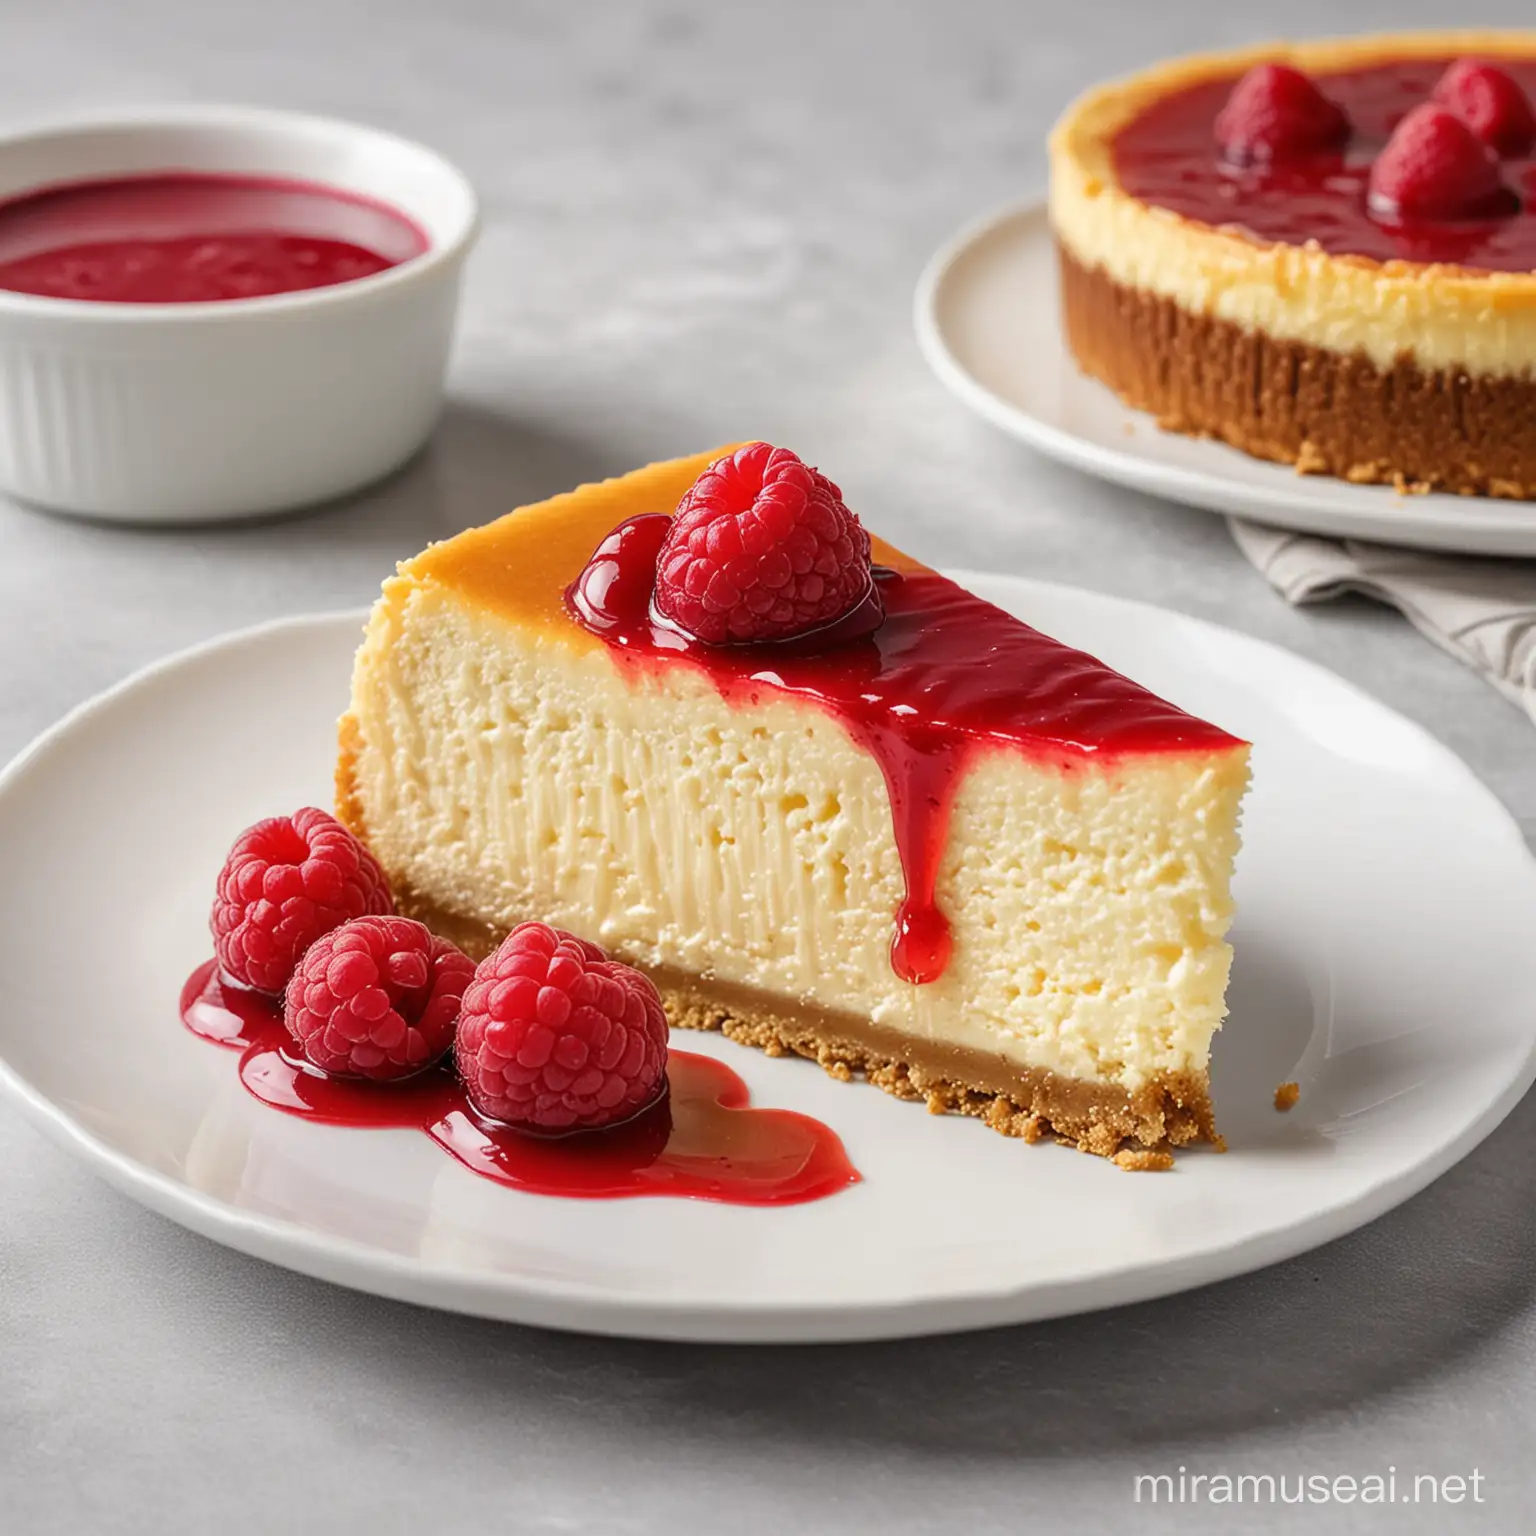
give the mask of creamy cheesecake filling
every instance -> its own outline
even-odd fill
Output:
[[[1203,1074],[1228,975],[1229,872],[1237,844],[1237,805],[1246,780],[1246,750],[1161,754],[1061,767],[1003,748],[977,752],[955,797],[937,893],[953,924],[955,953],[943,977],[920,988],[899,981],[889,963],[892,920],[905,888],[879,767],[828,713],[764,693],[755,705],[729,704],[705,678],[682,666],[626,679],[603,649],[563,644],[558,630],[515,631],[433,582],[401,578],[388,584],[359,657],[348,737],[353,744],[345,806],[394,878],[432,907],[503,929],[533,915],[591,937],[628,960],[868,1019],[886,1032],[1002,1057],[1019,1067],[1138,1089],[1167,1074]]]
[[[1218,228],[1142,202],[1120,187],[1111,149],[1116,133],[1158,98],[1211,78],[1235,78],[1253,64],[1280,59],[1315,74],[1358,68],[1381,59],[1437,58],[1462,54],[1531,57],[1536,47],[1529,34],[1450,32],[1259,48],[1237,53],[1191,57],[1093,90],[1075,102],[1053,131],[1050,143],[1050,218],[1060,244],[1078,263],[1128,288],[1172,301],[1188,312],[1343,355],[1362,355],[1382,371],[1408,356],[1424,371],[1461,369],[1498,377],[1521,377],[1536,371],[1536,275],[1328,255],[1314,245],[1264,244],[1235,229]]]

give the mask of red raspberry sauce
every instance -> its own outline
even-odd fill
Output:
[[[727,700],[754,704],[778,691],[816,700],[881,764],[907,891],[895,918],[891,958],[895,974],[911,984],[929,983],[943,974],[953,950],[949,925],[935,898],[953,794],[972,753],[987,746],[1020,747],[1068,772],[1085,761],[1162,752],[1219,750],[1237,744],[1229,734],[1169,704],[1095,659],[1042,634],[933,571],[875,570],[884,616],[873,631],[863,604],[836,624],[795,641],[745,646],[706,646],[651,618],[649,600],[664,517],[649,515],[629,520],[610,536],[567,595],[572,617],[603,638],[627,664],[642,667],[686,660],[704,671]]]
[[[1330,254],[1453,264],[1490,271],[1536,271],[1536,157],[1503,159],[1502,180],[1521,202],[1521,210],[1505,216],[1457,222],[1415,221],[1386,225],[1372,217],[1365,202],[1370,167],[1398,121],[1428,96],[1452,59],[1403,61],[1313,77],[1325,94],[1343,106],[1352,122],[1353,134],[1341,151],[1297,158],[1270,166],[1236,167],[1222,160],[1214,134],[1214,122],[1237,77],[1204,82],[1159,99],[1123,128],[1112,145],[1120,184],[1139,200],[1214,226],[1235,225],[1260,241],[1300,245],[1311,239]],[[1536,61],[1495,59],[1532,97],[1536,99]]]
[[[365,198],[315,184],[269,178],[175,173],[76,182],[38,189],[0,203],[0,289],[47,297],[126,303],[192,303],[262,297],[336,285],[379,273],[426,250],[425,234],[400,212]]]
[[[191,974],[181,993],[181,1020],[194,1034],[240,1051],[239,1076],[246,1089],[264,1104],[316,1122],[372,1129],[419,1129],[465,1167],[496,1182],[533,1193],[581,1198],[670,1196],[749,1206],[791,1205],[823,1198],[862,1180],[834,1131],[812,1118],[788,1110],[751,1108],[748,1087],[735,1071],[712,1058],[673,1049],[668,1053],[668,1093],[638,1117],[611,1129],[560,1137],[531,1136],[483,1118],[470,1104],[458,1080],[446,1063],[394,1085],[331,1078],[297,1062],[276,999],[224,985],[212,960]]]

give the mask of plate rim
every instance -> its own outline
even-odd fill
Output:
[[[944,387],[979,417],[1049,458],[1103,481],[1218,515],[1254,519],[1296,532],[1470,555],[1536,558],[1536,502],[1459,496],[1444,492],[1408,497],[1385,485],[1356,485],[1329,477],[1300,477],[1286,465],[1268,465],[1283,481],[1272,486],[1228,479],[1218,471],[1163,462],[1153,456],[1085,438],[1002,397],[973,374],[950,345],[939,316],[942,295],[953,270],[971,251],[1011,223],[1042,225],[1049,236],[1047,199],[1034,197],[996,207],[963,224],[929,257],[919,276],[912,303],[913,326],[920,354]],[[1324,492],[1357,494],[1379,500],[1383,511],[1352,512],[1316,502],[1316,495],[1284,487],[1297,480],[1324,487]],[[1414,522],[1414,509],[1441,505],[1458,510],[1453,521]],[[1117,402],[1129,421],[1158,430],[1153,416]],[[1394,506],[1411,520],[1399,524],[1384,514]],[[1247,502],[1247,510],[1234,511],[1234,498]]]
[[[610,1336],[720,1343],[828,1343],[916,1337],[1036,1321],[1149,1300],[1242,1275],[1304,1253],[1368,1224],[1427,1187],[1495,1130],[1536,1082],[1536,1024],[1533,1019],[1519,1067],[1466,1125],[1419,1160],[1376,1179],[1355,1197],[1284,1226],[1149,1264],[1121,1263],[1088,1276],[1037,1284],[987,1285],[941,1294],[904,1295],[875,1303],[789,1300],[766,1307],[722,1295],[706,1303],[657,1294],[616,1296],[609,1287],[430,1263],[228,1203],[112,1147],[0,1058],[0,1089],[51,1142],[78,1156],[110,1185],[177,1224],[248,1255],[359,1291],[490,1319]],[[366,607],[280,617],[198,642],[144,665],[72,708],[0,768],[0,799],[85,723],[140,689],[223,651],[258,646],[272,635],[363,624]],[[1163,605],[1014,574],[951,570],[962,583],[1010,585],[1149,613],[1259,647],[1285,664],[1325,675],[1408,729],[1481,798],[1525,860],[1536,861],[1513,815],[1468,764],[1429,731],[1332,670],[1269,641]]]

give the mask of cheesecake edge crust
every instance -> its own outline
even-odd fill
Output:
[[[1057,239],[1063,326],[1069,348],[1083,372],[1107,385],[1128,405],[1153,414],[1162,429],[1220,440],[1255,457],[1294,465],[1300,473],[1328,474],[1356,483],[1389,483],[1404,491],[1438,490],[1508,499],[1536,499],[1536,379],[1482,376],[1456,369],[1424,370],[1408,355],[1383,371],[1365,357],[1272,337],[1227,320],[1191,312],[1173,300],[1121,284],[1101,269],[1084,264]]]

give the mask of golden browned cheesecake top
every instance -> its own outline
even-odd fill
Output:
[[[672,514],[684,493],[710,463],[731,449],[723,447],[699,454],[655,463],[618,478],[592,483],[521,509],[430,547],[401,567],[402,576],[445,585],[470,602],[522,625],[559,633],[573,647],[598,647],[604,642],[571,619],[564,595],[602,539],[625,519],[648,513]],[[874,560],[893,569],[914,572],[926,569],[922,564],[878,539],[872,539]]]

